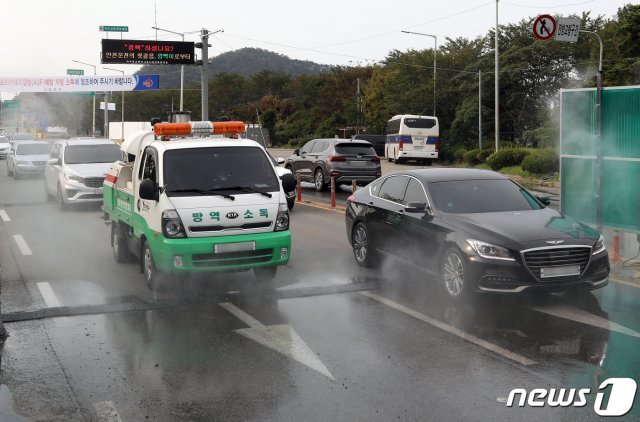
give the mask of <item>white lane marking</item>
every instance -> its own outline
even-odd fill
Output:
[[[306,344],[289,324],[266,326],[233,304],[226,302],[219,305],[251,327],[233,331],[247,338],[257,342],[303,364],[333,380],[334,377],[317,356]]]
[[[50,284],[47,282],[38,282],[36,284],[48,308],[49,307],[60,307],[61,305],[57,297],[53,291]]]
[[[93,404],[96,414],[96,421],[105,422],[120,422],[122,421],[113,402],[111,401],[105,401],[101,402],[95,403]]]
[[[28,255],[32,255],[32,252],[24,238],[23,239],[22,235],[16,234],[18,235],[13,235],[15,241],[22,254],[26,256]]]
[[[640,333],[636,331],[611,321],[606,318],[593,314],[581,309],[570,306],[562,305],[551,305],[553,306],[537,307],[533,307],[532,309],[539,312],[565,319],[604,329],[608,331],[613,331],[631,336],[633,337],[640,338]]]
[[[370,292],[360,292],[360,294],[370,298],[405,314],[434,326],[442,330],[459,337],[469,342],[493,352],[511,360],[526,366],[537,364],[537,362],[526,357],[511,351],[500,346],[463,331],[457,328],[423,314],[391,300]]]
[[[1,218],[3,222],[10,222],[11,220],[6,211],[4,210],[0,210],[0,220]]]

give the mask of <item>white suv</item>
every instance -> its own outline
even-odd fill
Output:
[[[112,163],[121,159],[122,155],[119,145],[109,139],[80,139],[76,140],[61,140],[54,143],[51,152],[51,159],[46,163],[44,182],[45,193],[48,199],[56,199],[61,210],[66,209],[70,204],[88,202],[101,203],[103,198],[103,181]]]

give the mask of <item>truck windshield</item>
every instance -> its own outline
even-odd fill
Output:
[[[258,148],[236,147],[212,147],[210,148],[199,148],[170,150],[164,153],[164,179],[167,196],[186,196],[193,195],[192,190],[208,191],[212,194],[226,192],[236,194],[250,194],[251,190],[259,192],[271,192],[280,190],[279,183],[272,164],[262,149]]]
[[[64,157],[64,162],[67,164],[111,163],[122,159],[122,154],[119,146],[115,144],[79,145],[70,145],[65,148]]]

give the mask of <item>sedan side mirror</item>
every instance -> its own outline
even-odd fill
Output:
[[[145,179],[141,181],[139,188],[139,195],[141,199],[148,200],[159,201],[159,193],[156,185],[154,181],[150,179]]]
[[[410,202],[408,203],[407,203],[404,210],[408,213],[419,213],[426,212],[427,208],[426,203],[416,202]]]
[[[549,206],[551,203],[551,201],[549,197],[545,196],[538,196],[537,198],[540,202],[546,206]]]
[[[61,159],[59,158],[52,158],[47,161],[47,164],[52,165],[60,165],[61,163]]]
[[[287,173],[282,176],[282,184],[284,192],[290,192],[296,189],[296,180],[292,173]]]
[[[293,155],[299,156],[298,155],[300,154],[300,150],[299,149],[295,149],[293,153]]]
[[[281,157],[278,157],[276,160],[278,165],[282,165],[285,164],[285,159]]]

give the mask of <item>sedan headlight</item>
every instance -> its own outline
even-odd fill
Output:
[[[176,210],[165,210],[162,214],[162,230],[165,237],[170,238],[181,238],[186,237],[185,229],[178,214]]]
[[[599,239],[598,240],[595,244],[593,248],[593,252],[592,255],[596,255],[606,250],[605,241],[603,235],[600,235]]]
[[[64,177],[65,181],[69,182],[78,183],[83,183],[83,178],[79,176],[71,174],[65,173],[64,172]]]
[[[478,255],[483,258],[507,261],[516,261],[509,250],[503,247],[495,245],[485,242],[473,239],[467,239],[467,242]]]
[[[278,212],[276,220],[275,225],[274,231],[284,231],[289,229],[289,216],[288,207],[286,203],[282,204],[279,204]]]

